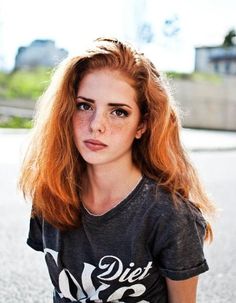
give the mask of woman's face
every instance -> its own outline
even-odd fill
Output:
[[[140,122],[140,111],[136,101],[136,93],[125,77],[118,72],[105,69],[91,72],[84,77],[80,83],[77,94],[76,105],[77,108],[73,116],[73,123],[74,141],[78,150],[83,158],[88,164],[95,165],[107,164],[116,161],[120,164],[124,164],[128,161],[132,161],[132,144],[135,138],[139,139],[145,130],[145,125]]]

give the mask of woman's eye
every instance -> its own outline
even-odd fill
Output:
[[[87,103],[81,102],[82,103],[77,103],[76,106],[78,110],[85,111],[91,110],[91,105]]]
[[[117,109],[115,110],[111,113],[118,117],[127,117],[128,116],[128,112],[123,109]]]

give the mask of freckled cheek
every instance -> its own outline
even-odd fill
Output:
[[[109,117],[104,119],[101,123],[104,124],[107,133],[114,134],[119,134],[124,133],[124,135],[128,133],[132,132],[133,128],[130,124],[126,119],[119,119],[111,117]],[[78,131],[87,131],[92,121],[92,117],[91,116],[87,114],[88,115],[77,113],[75,113],[73,119],[73,128],[75,133],[78,133]]]
[[[109,133],[115,135],[117,134],[118,135],[122,134],[126,135],[130,128],[130,123],[125,119],[111,118],[110,120],[109,118],[106,124],[106,128],[107,132],[111,132]]]
[[[77,113],[75,113],[73,117],[73,127],[74,131],[84,129],[89,125],[89,119],[88,117],[84,115],[80,115]]]
[[[136,132],[136,125],[134,125],[125,119],[124,120],[116,121],[111,124],[110,129],[111,133],[114,135],[122,136],[122,140],[126,139],[125,138],[129,139],[131,136],[131,138],[135,136]]]

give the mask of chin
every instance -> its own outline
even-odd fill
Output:
[[[87,164],[92,165],[98,165],[108,163],[106,162],[109,162],[104,159],[99,158],[101,157],[95,156],[97,155],[91,156],[92,157],[85,155],[87,156],[82,156],[82,157]]]

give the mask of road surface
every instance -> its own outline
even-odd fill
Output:
[[[0,210],[0,237],[1,241],[0,252],[0,303],[47,303],[52,302],[52,287],[48,275],[43,254],[34,251],[27,246],[25,242],[27,235],[30,210],[30,204],[25,203],[20,193],[16,191],[16,185],[19,166],[28,136],[25,132],[4,134],[0,133],[0,140],[1,144],[0,153],[0,185],[1,189]],[[198,295],[198,303],[236,303],[236,297],[236,202],[236,150],[222,150],[220,151],[212,151],[192,152],[191,156],[197,168],[208,192],[210,193],[220,209],[219,218],[214,222],[215,235],[215,239],[212,245],[205,247],[206,256],[211,270],[201,275],[199,284]]]

